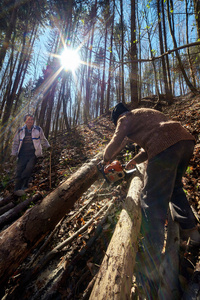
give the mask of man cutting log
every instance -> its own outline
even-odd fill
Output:
[[[190,238],[190,243],[196,245],[200,245],[200,234],[198,230],[197,222],[185,194],[183,190],[182,178],[186,170],[194,150],[195,143],[195,139],[179,122],[171,120],[161,112],[153,109],[145,108],[134,109],[130,111],[124,104],[120,103],[115,106],[112,115],[112,119],[116,127],[115,132],[111,140],[105,149],[103,158],[105,164],[113,160],[126,144],[128,142],[132,141],[141,147],[141,151],[126,165],[126,169],[131,169],[137,164],[147,161],[147,165],[143,189],[141,193],[142,222],[141,227],[141,232],[143,237],[142,244],[143,252],[138,253],[138,257],[139,263],[142,263],[142,272],[149,282],[153,292],[158,290],[159,280],[156,280],[153,274],[159,274],[159,267],[162,261],[162,252],[164,240],[164,230],[170,201],[171,203],[171,212],[174,221],[179,223],[181,239],[186,239]]]

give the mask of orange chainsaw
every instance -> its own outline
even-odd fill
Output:
[[[131,170],[126,170],[122,168],[126,166],[124,165],[122,165],[118,160],[114,160],[113,162],[108,165],[104,166],[101,162],[98,164],[98,168],[99,170],[103,175],[103,176],[109,184],[110,183],[115,182],[124,178],[126,174],[129,174],[134,172],[137,170],[135,166],[135,168]]]

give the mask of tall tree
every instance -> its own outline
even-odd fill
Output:
[[[110,43],[110,49],[109,66],[108,80],[107,89],[106,106],[106,112],[108,113],[110,105],[110,97],[111,85],[111,81],[113,74],[112,75],[113,61],[112,63],[113,55],[113,41],[114,27],[114,23],[115,17],[114,19],[115,13],[115,0],[113,0],[113,7],[111,21],[111,26]]]
[[[106,82],[105,84],[106,68],[106,61],[107,47],[108,33],[110,25],[110,0],[106,0],[103,9],[103,21],[105,29],[104,44],[103,64],[102,78],[101,83],[101,93],[100,110],[100,114],[102,114],[104,113],[105,99],[105,88]]]
[[[91,26],[90,35],[89,33],[90,39],[90,41],[88,49],[89,53],[88,61],[88,69],[86,81],[86,94],[85,98],[84,115],[84,123],[87,123],[89,118],[90,97],[91,89],[91,75],[92,69],[91,65],[92,59],[92,52],[94,40],[94,31],[96,22],[97,12],[97,0],[95,0],[95,4],[93,5],[92,5],[90,17],[91,17],[91,23],[90,21]]]
[[[31,36],[27,38],[27,33],[29,26],[28,21],[27,19],[24,25],[24,29],[23,42],[19,57],[17,69],[15,73],[15,79],[13,73],[10,74],[12,77],[11,81],[13,81],[12,85],[10,87],[9,91],[6,96],[6,101],[3,118],[2,119],[2,124],[5,125],[8,120],[10,116],[14,101],[15,101],[15,110],[17,110],[17,104],[22,88],[25,77],[26,72],[27,74],[28,63],[29,65],[32,50],[35,39],[37,29],[35,27],[36,25],[34,26],[30,35]]]
[[[155,62],[153,58],[154,50],[152,46],[151,33],[152,25],[153,24],[149,25],[148,20],[146,9],[144,11],[146,23],[147,25],[146,27],[148,39],[150,55],[151,55],[152,61],[153,70],[155,83],[156,94],[159,96],[160,92],[159,91],[158,82],[156,66]]]
[[[120,0],[120,9],[121,7],[120,15],[121,31],[121,91],[122,103],[126,104],[125,103],[124,88],[124,30],[125,30],[124,26],[124,22],[123,7],[123,0]]]
[[[194,6],[195,16],[196,26],[198,38],[199,41],[200,39],[200,1],[198,0],[193,0]]]
[[[137,107],[138,105],[138,71],[137,52],[137,47],[136,28],[136,0],[131,0],[131,44],[130,48],[131,68],[130,80],[131,98],[131,102],[133,107]]]
[[[166,24],[165,12],[164,1],[161,1],[161,5],[163,25],[163,29],[164,45],[164,49],[166,53],[168,50],[167,41]],[[169,59],[168,55],[165,57],[167,69],[167,74],[168,84],[169,92],[172,96],[172,88],[171,79],[170,68]]]
[[[188,56],[189,68],[190,66],[190,72],[193,84],[196,89],[196,84],[193,68],[193,64],[192,59],[190,54],[190,50],[188,46],[186,49]],[[186,22],[186,43],[189,44],[189,35],[188,30],[189,32],[188,27],[188,0],[185,0],[185,6]]]
[[[174,46],[175,49],[177,49],[177,40],[176,42],[175,29],[173,13],[170,13],[170,11],[173,12],[173,1],[171,0],[167,0],[167,11],[168,21],[170,32]],[[191,91],[192,92],[195,94],[199,93],[198,92],[197,89],[193,86],[189,79],[187,75],[184,67],[179,53],[178,50],[176,50],[175,53],[176,53],[176,57],[178,61],[181,72],[184,78],[187,85]]]
[[[165,61],[165,57],[163,56],[161,57],[162,67],[163,77],[165,90],[166,98],[169,104],[170,102],[171,104],[173,98],[168,85],[167,76],[166,66]],[[164,52],[163,37],[162,24],[161,11],[160,6],[160,2],[163,2],[159,0],[157,0],[157,13],[158,21],[159,37],[160,53],[163,54]],[[164,20],[163,21],[164,23]]]
[[[10,41],[11,37],[12,34],[15,28],[17,20],[17,14],[19,5],[19,1],[15,0],[13,4],[12,11],[11,9],[10,19],[8,22],[8,26],[7,26],[4,40],[0,49],[0,70],[1,70],[6,53],[9,46]],[[5,11],[6,7],[6,2],[4,8]],[[4,20],[5,22],[5,19]]]

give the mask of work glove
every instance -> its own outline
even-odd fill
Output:
[[[102,160],[97,164],[102,165],[106,165],[110,164],[110,161],[106,162],[103,160]]]

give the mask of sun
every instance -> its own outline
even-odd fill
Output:
[[[69,49],[70,48],[65,48],[65,49],[60,56],[60,59],[62,67],[67,71],[69,70],[73,72],[77,69],[81,62],[80,59],[80,57],[77,50]]]

